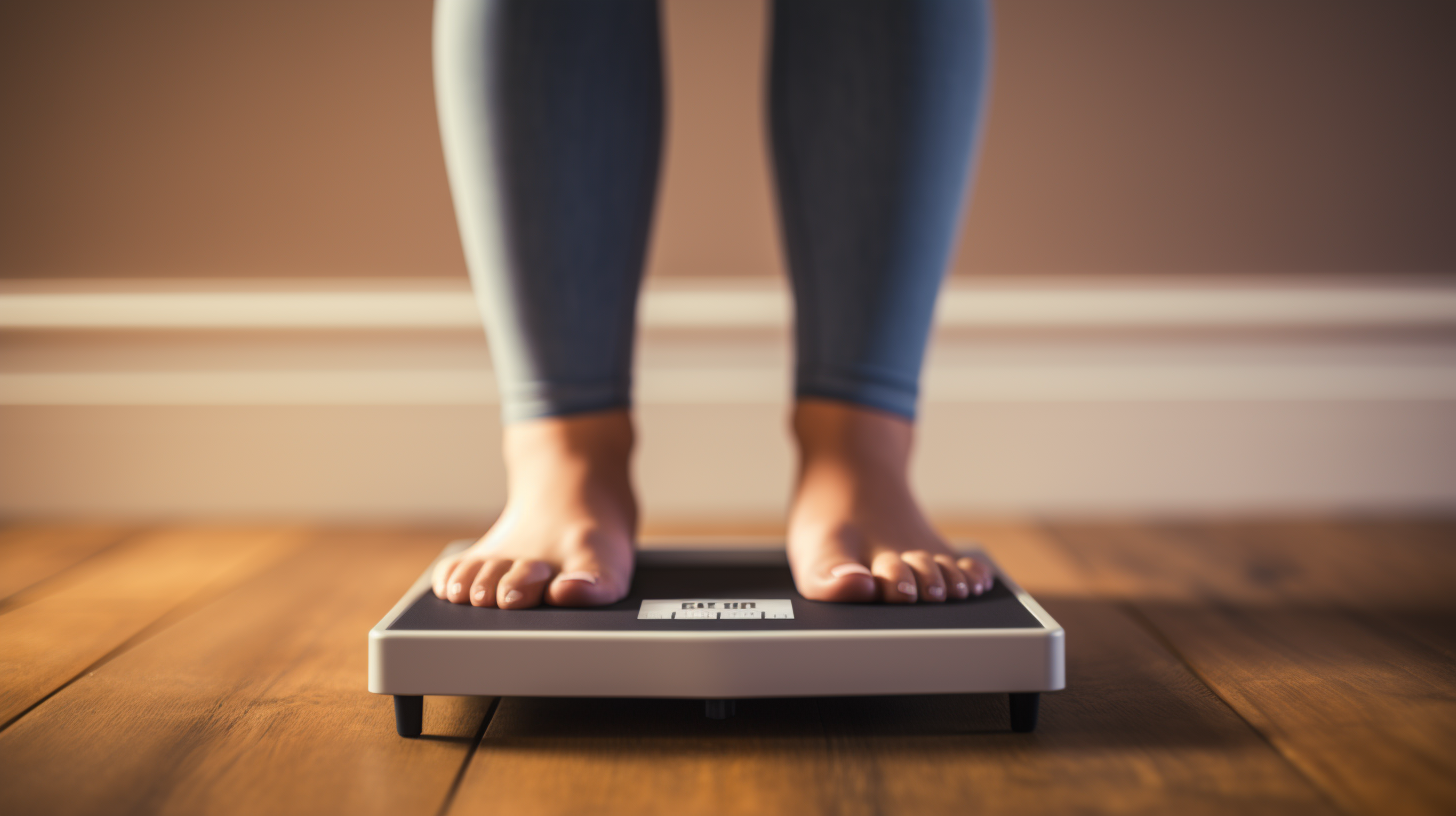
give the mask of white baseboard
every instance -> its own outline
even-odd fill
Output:
[[[1152,287],[1134,282],[1067,285],[995,281],[951,286],[928,364],[915,477],[925,503],[943,518],[986,513],[1107,513],[1452,510],[1456,504],[1456,286],[1359,282]],[[265,287],[210,283],[8,284],[0,290],[0,509],[6,515],[239,516],[362,518],[488,517],[503,499],[495,400],[485,345],[460,283],[347,281]],[[774,518],[782,513],[793,466],[785,428],[788,375],[787,301],[779,283],[752,281],[674,282],[649,290],[639,353],[640,490],[649,519]],[[417,296],[415,306],[391,312],[380,304]]]
[[[1262,279],[1037,279],[1009,278],[952,279],[937,304],[937,323],[946,329],[1193,328],[1218,329],[1425,326],[1456,326],[1456,288],[1439,280],[1338,279],[1312,282]],[[0,329],[472,329],[481,325],[472,295],[464,279],[175,279],[0,280]],[[683,278],[649,280],[644,292],[638,320],[645,329],[768,329],[788,326],[791,311],[788,289],[781,278]]]

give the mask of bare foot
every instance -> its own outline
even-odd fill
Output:
[[[929,525],[911,492],[907,473],[914,425],[898,416],[835,401],[804,398],[795,405],[793,428],[800,450],[800,470],[789,521],[788,553],[797,588],[804,597],[818,601],[911,603],[962,599],[986,592],[994,581],[988,564],[956,555]]]
[[[438,563],[432,577],[435,595],[455,603],[519,610],[544,603],[560,606],[593,606],[613,603],[627,594],[633,569],[637,508],[630,481],[629,463],[634,437],[631,421],[625,410],[528,421],[509,425],[504,432],[504,451],[508,476],[508,501],[499,519],[478,543]]]

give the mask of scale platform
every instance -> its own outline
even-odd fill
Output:
[[[645,549],[638,552],[631,594],[615,605],[593,608],[544,607],[509,611],[448,603],[432,595],[429,568],[369,635],[369,691],[394,696],[397,730],[402,737],[420,736],[424,695],[689,698],[704,699],[709,718],[731,716],[737,699],[755,698],[972,693],[1010,693],[1012,730],[1034,730],[1040,692],[1064,689],[1064,629],[980,551],[966,550],[993,565],[997,584],[982,597],[931,604],[832,604],[807,600],[796,592],[782,546],[770,549]],[[451,543],[440,558],[474,542]]]

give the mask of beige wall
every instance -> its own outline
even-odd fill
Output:
[[[1016,0],[998,4],[997,70],[984,161],[955,271],[1016,274],[1345,273],[1456,273],[1456,95],[1456,4],[1437,2]],[[429,71],[429,3],[425,0],[74,1],[9,0],[0,14],[0,276],[449,276],[462,272],[435,130]],[[653,263],[654,274],[763,274],[778,267],[758,111],[764,7],[744,0],[671,0],[668,15],[673,121]]]

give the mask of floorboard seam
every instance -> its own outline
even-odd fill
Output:
[[[474,757],[479,750],[485,734],[501,702],[502,697],[495,697],[484,716],[471,745],[446,794],[440,808],[437,812],[437,816],[445,816],[453,805],[453,801]]]
[[[1131,600],[1111,601],[1168,652],[1212,695],[1274,752],[1297,776],[1305,781],[1335,812],[1353,816],[1362,815],[1345,807],[1321,784],[1311,777],[1274,742],[1269,735],[1246,718],[1215,686],[1153,621]],[[1051,524],[1041,524],[1042,531],[1084,570],[1089,570],[1089,566],[1075,555],[1076,551]],[[1092,585],[1094,597],[1103,597]],[[1093,583],[1090,574],[1087,582]]]
[[[27,586],[20,589],[0,600],[0,616],[40,599],[44,593],[37,593],[38,589],[56,581],[100,556],[136,539],[157,531],[158,527],[141,527],[131,529],[120,534],[111,542],[58,572],[44,577]]]
[[[1131,601],[1124,601],[1117,604],[1135,623],[1146,631],[1202,684],[1213,696],[1242,722],[1262,741],[1300,778],[1306,781],[1334,811],[1349,816],[1361,816],[1358,812],[1347,809],[1321,784],[1290,758],[1268,734],[1244,716],[1188,658],[1177,648],[1169,637]]]
[[[4,731],[44,703],[80,679],[97,670],[114,659],[216,600],[229,588],[229,570],[188,596],[103,655],[5,722],[0,725],[0,732]]]

